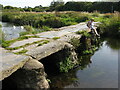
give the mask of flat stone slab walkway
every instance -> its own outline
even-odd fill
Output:
[[[19,41],[17,41],[15,42],[8,47],[13,48],[21,46],[28,44],[30,45],[26,47],[17,49],[16,51],[22,51],[20,50],[25,49],[29,50],[25,53],[29,56],[19,55],[18,55],[11,53],[16,50],[13,50],[10,54],[10,50],[9,52],[6,50],[0,47],[0,69],[1,67],[0,72],[0,80],[2,80],[7,77],[9,76],[18,69],[22,67],[23,67],[23,66],[26,62],[27,61],[31,58],[29,57],[36,58],[34,59],[39,60],[63,49],[66,45],[68,45],[69,40],[73,37],[74,37],[74,36],[79,38],[82,36],[80,35],[76,35],[75,32],[79,31],[86,30],[88,29],[85,23],[80,23],[80,24],[69,26],[58,28],[58,31],[53,31],[43,32],[35,35],[39,37],[37,38],[31,38]],[[45,44],[41,46],[35,44],[30,44],[41,40],[43,40],[47,42],[48,39],[50,41],[47,43],[44,42]],[[54,40],[54,38],[56,38],[59,37],[58,40]]]
[[[61,37],[68,34],[79,31],[88,29],[88,28],[85,23],[80,23],[80,24],[63,27],[59,28],[58,27],[59,31],[51,31],[43,32],[35,35],[41,38],[30,38],[25,40],[19,41],[17,41],[8,47],[13,48],[25,45],[25,44],[32,43],[36,41],[45,40],[46,38],[48,38],[46,39],[51,38],[49,39],[57,37]]]
[[[26,62],[28,59],[29,61],[29,57],[28,56],[18,55],[11,53],[7,53],[9,52],[4,49],[0,47],[0,81],[9,76],[18,69],[22,67]]]

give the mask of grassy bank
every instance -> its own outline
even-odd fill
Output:
[[[0,45],[4,39],[4,33],[2,31],[2,25],[0,23]]]
[[[109,37],[120,38],[120,13],[117,12],[117,13],[112,14],[110,18],[103,20],[102,19],[102,24],[100,26],[100,31],[102,35],[106,37],[107,35]]]
[[[58,28],[64,26],[73,25],[78,23],[83,22],[89,19],[89,15],[85,13],[75,12],[61,12],[63,13],[59,12],[43,13],[27,13],[21,12],[23,13],[17,12],[11,12],[13,13],[7,12],[3,12],[2,19],[2,21],[6,22],[10,22],[18,25],[28,25],[39,28],[46,26],[52,28]]]

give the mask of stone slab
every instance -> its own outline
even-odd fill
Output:
[[[8,47],[13,48],[17,47],[22,46],[28,43],[32,43],[38,41],[43,40],[43,38],[28,38],[30,39],[26,39],[21,41],[17,41]]]
[[[39,60],[52,54],[57,52],[61,50],[65,47],[66,43],[67,42],[60,41],[56,41],[58,40],[51,42],[42,46],[40,46],[28,51],[29,52],[25,53],[37,60]]]
[[[29,56],[25,56],[21,55],[23,56],[19,55],[16,55],[12,53],[7,53],[9,52],[0,47],[0,65],[1,65],[0,69],[1,67],[0,72],[1,78],[0,76],[0,81],[9,76],[18,69],[22,67],[26,62],[27,61],[29,60]]]

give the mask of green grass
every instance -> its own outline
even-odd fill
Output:
[[[31,31],[34,29],[31,27],[38,28],[43,28],[45,30],[51,30],[51,28],[58,28],[64,26],[72,25],[82,22],[86,22],[84,21],[88,20],[90,15],[88,14],[76,12],[59,13],[59,11],[57,16],[55,13],[27,13],[11,12],[3,12],[2,17],[2,21],[9,22],[19,25],[23,25],[27,30],[27,31]]]
[[[15,50],[26,47],[33,44],[41,43],[42,41],[42,45],[45,44],[46,44],[50,41],[46,40],[39,40],[41,41],[36,41],[32,43],[28,43],[24,45],[17,47],[12,48],[6,47],[7,50]]]
[[[51,39],[55,40],[60,39],[60,37],[54,37]]]
[[[42,29],[45,31],[51,31],[53,29],[48,26],[42,26]]]
[[[91,50],[87,50],[83,51],[83,54],[93,54],[93,51]]]
[[[4,32],[3,34],[1,27],[0,30],[0,46],[4,40]]]
[[[8,48],[11,44],[17,41],[20,41],[25,39],[34,38],[40,38],[37,36],[23,36],[19,37],[19,38],[7,41],[3,41],[2,44],[3,49],[4,48]]]
[[[108,18],[102,22],[102,24],[100,26],[100,30],[102,35],[107,36],[113,37],[120,38],[120,13],[117,12],[117,13],[112,14],[111,18],[109,15],[110,18]]]
[[[86,37],[91,37],[91,34],[84,30],[82,31],[77,31],[76,34],[81,34]]]
[[[44,40],[44,41],[38,44],[38,46],[41,46],[50,42],[48,40]]]
[[[2,25],[0,23],[0,28],[2,28]]]
[[[13,53],[16,54],[18,55],[20,54],[24,54],[29,50],[24,49],[18,52]]]
[[[34,29],[32,26],[28,25],[24,25],[24,27],[27,32],[31,32],[35,30]]]

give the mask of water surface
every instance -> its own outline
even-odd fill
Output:
[[[114,44],[116,43],[110,43],[111,39],[110,41],[104,41],[102,45],[99,49],[99,50],[95,52],[93,56],[86,56],[86,58],[83,64],[87,64],[79,67],[74,70],[71,70],[69,73],[57,75],[57,76],[50,77],[52,84],[51,82],[51,87],[64,88],[118,88],[118,51],[120,48],[120,46],[117,46],[118,44],[115,46]],[[116,49],[111,47],[117,47]],[[113,42],[115,42],[114,40]]]
[[[8,23],[4,22],[0,22],[2,25],[2,30],[5,36],[5,38],[4,36],[5,40],[9,40],[17,38],[21,35],[19,35],[20,32],[24,32],[27,31],[23,28],[20,27],[22,26],[16,26],[13,24],[6,22]]]

